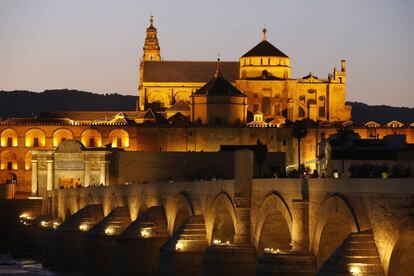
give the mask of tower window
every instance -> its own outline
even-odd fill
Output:
[[[263,65],[263,59],[260,59],[260,65]]]
[[[117,146],[118,148],[122,147],[122,139],[121,138],[117,138]]]
[[[270,58],[268,58],[268,65],[270,65]]]
[[[13,163],[14,162],[10,161],[8,162],[7,163],[7,170],[12,170],[13,168]]]

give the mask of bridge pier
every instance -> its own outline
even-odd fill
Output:
[[[316,257],[308,252],[292,251],[282,252],[266,253],[262,254],[259,258],[258,265],[256,271],[256,275],[260,276],[281,275],[295,275],[308,276],[315,275],[316,271]]]
[[[52,263],[56,263],[56,254],[54,254],[56,246],[56,230],[51,227],[39,227],[39,229],[37,233],[37,245],[36,243],[37,251],[37,257],[42,261],[42,265],[46,267],[50,267]]]
[[[113,264],[116,247],[115,239],[130,223],[130,219],[128,207],[119,207],[112,210],[110,214],[104,218],[101,222],[97,224],[90,230],[86,233],[85,240],[85,262],[83,265],[82,269],[85,275],[112,275]]]
[[[103,219],[102,205],[88,205],[68,218],[55,230],[53,236],[55,241],[50,241],[49,247],[53,247],[48,256],[47,259],[52,260],[49,267],[53,270],[79,270],[84,259],[84,240],[85,232],[80,229],[81,225],[87,224],[91,227]]]
[[[206,229],[203,215],[192,215],[184,225],[180,227],[178,231],[162,246],[161,250],[160,269],[161,275],[202,275],[204,254],[208,244],[206,237]]]
[[[115,256],[113,274],[116,275],[156,275],[159,271],[160,249],[162,246],[168,239],[167,226],[164,211],[161,206],[155,206],[149,208],[123,231],[116,239],[117,246]]]
[[[220,275],[224,276],[233,275],[254,275],[256,266],[256,250],[253,246],[245,245],[227,245],[213,245],[208,248],[205,253],[204,264],[204,275]]]

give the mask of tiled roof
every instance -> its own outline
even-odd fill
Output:
[[[208,82],[214,74],[217,66],[217,62],[181,61],[144,61],[144,72],[143,81],[146,82]],[[239,69],[239,62],[221,62],[221,69],[223,75],[228,81],[233,82],[238,79]]]
[[[263,40],[241,57],[266,56],[264,57],[272,56],[283,57],[288,58],[288,56],[274,46],[266,40]]]
[[[184,101],[182,100],[178,102],[177,102],[167,109],[166,112],[190,112],[190,105]]]
[[[206,84],[194,93],[193,95],[198,95],[219,96],[246,96],[235,87],[228,82],[225,78],[221,77],[215,77],[212,79]]]

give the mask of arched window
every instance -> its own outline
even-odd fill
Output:
[[[31,129],[27,131],[25,135],[25,146],[28,147],[45,147],[46,141],[46,136],[44,132],[40,129]]]
[[[1,147],[17,147],[18,145],[18,140],[17,133],[14,129],[8,128],[9,129],[4,129],[1,133],[1,144],[0,142]]]
[[[19,169],[18,168],[17,161],[17,157],[16,153],[10,150],[5,150],[7,151],[3,151],[0,156],[0,169],[10,171]]]
[[[60,143],[64,141],[65,140],[69,139],[73,139],[73,134],[71,130],[67,129],[57,129],[53,134],[53,147],[58,147]]]
[[[86,147],[101,147],[102,145],[102,139],[101,135],[99,131],[95,129],[87,129],[81,133],[81,140],[82,144]]]
[[[125,148],[129,147],[129,135],[127,131],[123,129],[115,129],[110,133],[109,137],[111,145],[114,148]]]
[[[269,115],[270,113],[270,98],[268,97],[263,97],[262,100],[262,113],[265,115]]]

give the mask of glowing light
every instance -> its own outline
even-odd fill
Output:
[[[84,231],[84,232],[89,230],[89,225],[85,223],[79,225],[79,229],[82,231]]]
[[[351,271],[349,272],[353,275],[360,275],[362,272],[360,267],[358,266],[351,266],[349,271]]]
[[[40,222],[41,227],[42,226],[43,227],[47,227],[47,222],[43,220]]]
[[[226,241],[226,245],[230,245],[230,241]]]
[[[105,234],[109,236],[114,235],[115,233],[115,228],[111,226],[109,226],[105,228]]]
[[[60,223],[55,221],[54,223],[53,221],[53,228],[56,229],[59,227]]]
[[[185,247],[183,242],[178,242],[175,247],[176,252],[177,251],[180,251],[184,249],[184,247]]]
[[[19,218],[24,219],[25,219],[30,216],[26,213],[21,213],[23,214],[19,215]]]
[[[214,245],[220,245],[221,244],[221,240],[217,239],[214,239],[213,242]]]
[[[150,236],[150,230],[148,229],[141,229],[140,233],[143,238],[146,238]]]
[[[264,252],[270,254],[279,254],[280,252],[280,250],[278,249],[274,250],[276,249],[270,248],[264,248]]]

